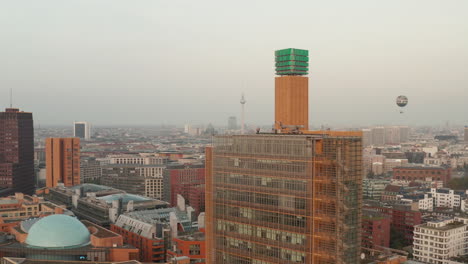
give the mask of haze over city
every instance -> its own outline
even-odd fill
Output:
[[[268,125],[273,123],[274,73],[273,50],[288,47],[304,48],[310,50],[310,124],[353,125],[389,124],[396,125],[437,125],[449,120],[454,124],[467,124],[468,70],[468,21],[466,17],[467,1],[366,1],[183,1],[47,1],[4,1],[0,10],[0,69],[2,73],[0,80],[0,109],[9,106],[9,88],[14,90],[14,106],[34,113],[36,125],[69,125],[75,120],[86,120],[96,125],[148,125],[196,123],[226,124],[227,116],[240,116],[240,95],[244,92],[246,96],[246,123]],[[398,95],[408,95],[409,103],[404,114],[400,114],[394,101]]]

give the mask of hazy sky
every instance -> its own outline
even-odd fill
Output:
[[[246,110],[247,122],[253,124],[269,124],[273,122],[274,78],[274,50],[291,47],[308,49],[310,53],[310,124],[439,124],[449,120],[453,123],[468,123],[468,0],[345,0],[295,1],[251,0],[240,1],[116,0],[1,0],[0,5],[0,108],[8,107],[9,88],[14,89],[14,106],[34,113],[35,122],[44,125],[67,125],[75,121],[88,121],[96,125],[147,125],[197,123],[227,124],[228,115],[240,115],[240,96],[243,91],[247,99]],[[405,114],[399,115],[394,99],[401,94],[407,95],[410,101]]]

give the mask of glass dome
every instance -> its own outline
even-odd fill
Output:
[[[29,230],[28,235],[26,240],[26,244],[33,247],[46,248],[75,248],[84,246],[90,244],[90,233],[84,224],[75,218],[67,215],[58,214],[45,217],[33,224]]]

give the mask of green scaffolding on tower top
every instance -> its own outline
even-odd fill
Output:
[[[308,54],[308,50],[297,49],[291,48],[287,48],[289,49],[284,49],[275,51],[276,73],[278,75],[308,75],[308,65],[309,67],[308,60],[309,62]]]

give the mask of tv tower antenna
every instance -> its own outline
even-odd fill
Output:
[[[246,102],[243,92],[241,98],[241,100],[240,101],[242,110],[241,117],[241,134],[244,134],[245,124],[245,106]]]

